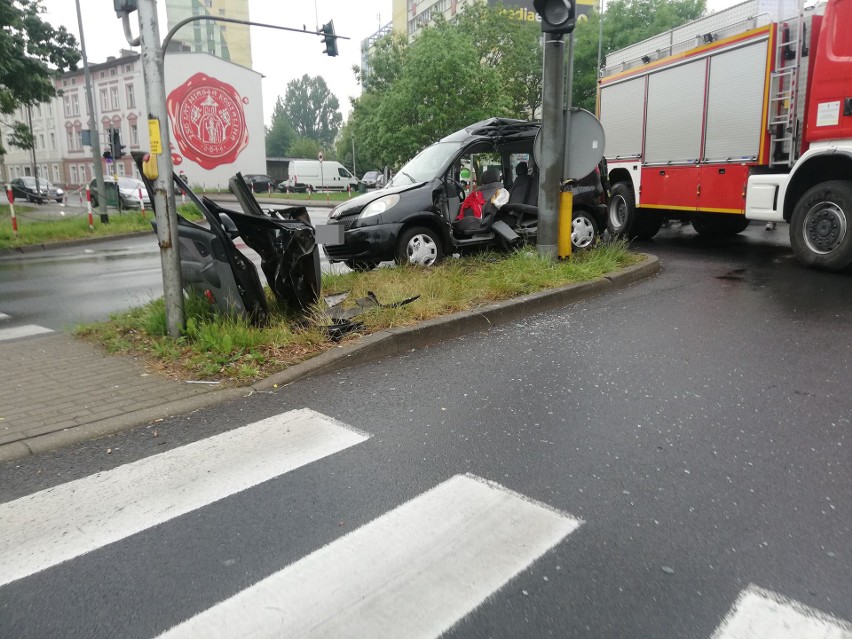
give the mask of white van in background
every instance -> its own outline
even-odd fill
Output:
[[[328,161],[308,160],[293,160],[289,162],[288,171],[288,181],[279,185],[279,190],[285,190],[288,185],[291,190],[300,191],[309,190],[313,191],[332,190],[339,190],[346,191],[350,186],[353,191],[357,191],[359,180],[348,171],[343,165],[336,161]]]

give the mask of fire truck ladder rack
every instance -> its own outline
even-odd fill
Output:
[[[767,114],[767,128],[770,133],[770,167],[791,166],[797,160],[798,138],[800,129],[797,117],[797,102],[799,74],[802,55],[802,44],[804,29],[804,2],[800,0],[798,16],[778,26],[775,55],[775,70],[771,73],[769,107]]]

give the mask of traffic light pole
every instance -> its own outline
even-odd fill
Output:
[[[153,180],[154,186],[153,202],[156,216],[158,241],[160,250],[167,328],[169,335],[176,338],[180,336],[185,326],[184,303],[180,261],[175,193],[164,76],[156,4],[156,0],[138,0],[141,52],[147,104],[149,109],[149,128],[158,127],[160,136],[160,152],[157,156],[157,177]]]
[[[561,183],[564,158],[564,121],[563,117],[564,67],[565,50],[562,34],[546,33],[544,35],[543,76],[542,97],[541,158],[537,158],[540,172],[538,218],[537,252],[541,256],[556,260],[557,250]]]
[[[101,197],[98,198],[98,207],[102,223],[108,221],[108,210],[103,169],[103,162],[101,154],[99,130],[94,109],[93,89],[90,70],[88,65],[80,4],[80,0],[76,0],[76,8],[82,55],[86,93],[87,106],[89,117],[90,141],[94,163],[93,165],[97,192]]]

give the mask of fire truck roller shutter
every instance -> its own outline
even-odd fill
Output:
[[[641,155],[645,83],[645,77],[639,77],[630,80],[603,87],[601,91],[600,112],[600,120],[607,134],[606,157],[611,160],[618,158],[637,158]]]
[[[724,161],[728,158],[754,160],[758,159],[763,128],[763,112],[768,42],[764,40],[747,46],[715,55],[711,59],[707,111],[707,127],[704,158],[708,161]]]
[[[645,152],[645,163],[693,163],[700,157],[700,149],[704,103],[705,59],[652,73],[649,79]]]

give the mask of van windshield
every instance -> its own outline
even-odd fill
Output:
[[[389,186],[398,186],[428,181],[437,178],[450,163],[461,147],[461,142],[438,142],[428,147],[422,151],[400,169],[397,174],[389,184]]]

